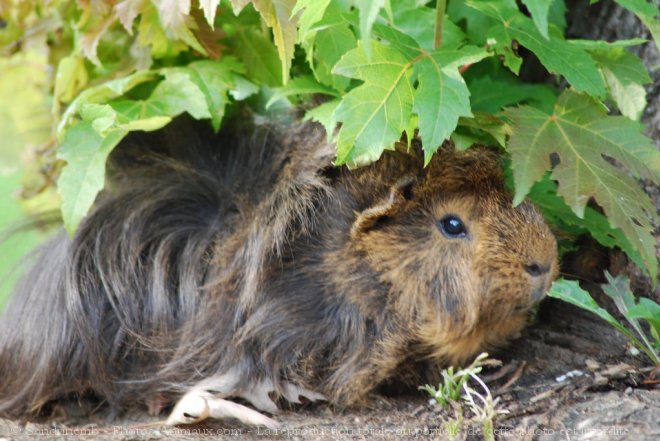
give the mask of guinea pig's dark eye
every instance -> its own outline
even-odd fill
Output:
[[[438,223],[438,227],[445,237],[450,238],[458,238],[465,237],[467,233],[465,226],[460,218],[454,215],[448,215],[441,219]]]

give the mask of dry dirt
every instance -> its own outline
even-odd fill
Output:
[[[501,400],[498,408],[509,412],[496,420],[496,439],[518,440],[660,440],[660,384],[644,384],[651,374],[646,360],[631,355],[622,336],[600,319],[563,302],[548,299],[541,306],[536,323],[526,330],[523,337],[492,356],[504,362],[502,367],[488,369],[483,375],[492,390]],[[277,432],[244,426],[232,421],[218,421],[204,425],[173,428],[139,426],[157,421],[139,410],[110,420],[103,410],[91,419],[71,417],[73,409],[68,408],[68,416],[55,422],[25,423],[0,420],[0,440],[46,439],[75,440],[94,440],[235,439],[258,440],[279,439],[311,440],[320,439],[451,439],[443,424],[447,419],[447,412],[433,406],[422,392],[411,391],[411,395],[390,397],[374,395],[368,408],[338,411],[325,404],[309,405],[287,410],[275,417],[283,424]],[[463,428],[454,439],[483,440],[480,425],[473,421],[464,421]]]

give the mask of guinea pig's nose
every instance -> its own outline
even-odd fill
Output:
[[[552,263],[542,263],[538,261],[533,261],[523,266],[525,270],[532,278],[532,283],[530,297],[532,304],[536,303],[543,298],[548,288],[550,280],[550,272],[552,268]]]
[[[531,263],[524,266],[526,272],[532,276],[535,277],[541,276],[548,273],[550,270],[551,265],[543,265],[536,262]]]

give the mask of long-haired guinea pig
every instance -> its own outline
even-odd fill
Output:
[[[193,390],[223,398],[243,398],[262,411],[275,412],[277,399],[324,398],[339,406],[358,404],[379,385],[407,381],[412,388],[439,373],[432,367],[463,362],[483,349],[503,343],[524,328],[531,307],[542,298],[557,273],[556,241],[540,214],[528,201],[516,207],[504,185],[499,154],[482,146],[459,152],[450,146],[442,147],[426,167],[417,141],[411,148],[388,151],[372,165],[352,170],[332,166],[335,151],[320,126],[305,122],[283,130],[253,128],[248,140],[242,133],[215,135],[191,123],[178,121],[160,132],[129,136],[109,158],[107,187],[72,239],[63,231],[43,246],[14,294],[0,322],[0,414],[13,417],[34,415],[48,403],[69,397],[94,396],[118,410],[137,402],[169,404]]]

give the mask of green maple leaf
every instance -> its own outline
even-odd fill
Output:
[[[173,117],[163,115],[162,110],[154,106],[149,101],[137,100],[116,100],[108,104],[114,112],[112,119],[102,117],[95,119],[89,119],[97,132],[104,136],[109,131],[116,128],[127,131],[151,131],[159,129],[170,123]],[[93,106],[107,107],[108,105],[89,105]],[[87,110],[85,105],[82,110]]]
[[[302,11],[299,16],[298,37],[299,41],[304,41],[306,34],[311,30],[312,26],[322,19],[329,4],[330,4],[330,0],[298,0],[295,5],[291,13],[295,15]]]
[[[570,40],[571,44],[588,51],[599,66],[605,80],[609,94],[623,115],[638,121],[646,105],[646,92],[643,85],[652,82],[646,69],[639,57],[626,50],[625,47],[643,44],[648,40],[637,39],[621,40],[612,42],[589,40]]]
[[[316,78],[319,82],[340,91],[346,90],[350,83],[350,79],[346,77],[332,73],[332,69],[342,56],[357,46],[357,40],[352,30],[351,24],[346,18],[342,9],[334,4],[330,3],[322,19],[316,22],[303,32],[302,21],[305,17],[304,13],[311,9],[316,9],[318,5],[311,6],[306,9],[301,17],[301,25],[300,32],[301,44],[307,53],[306,59]]]
[[[195,82],[193,78],[194,72],[187,67],[177,67],[173,68],[165,68],[160,71],[166,78],[158,84],[147,100],[151,107],[159,109],[160,115],[173,117],[185,112],[187,112],[196,119],[211,118],[206,98],[200,88]]]
[[[337,139],[337,164],[361,165],[378,159],[384,149],[390,148],[401,136],[402,132],[412,132],[412,117],[416,114],[427,163],[444,140],[448,139],[462,116],[471,117],[468,88],[458,70],[464,64],[475,63],[491,55],[483,49],[472,46],[466,46],[460,49],[443,49],[429,53],[420,48],[414,40],[407,38],[398,31],[375,27],[378,33],[388,32],[396,40],[390,47],[374,41],[372,47],[372,58],[368,59],[362,45],[346,54],[336,65],[333,72],[365,82],[349,92],[335,111],[334,118],[343,124]],[[419,83],[417,89],[413,89],[413,68]]]
[[[270,86],[278,86],[282,84],[283,75],[281,62],[276,48],[263,34],[252,27],[244,25],[237,21],[236,32],[236,37],[237,43],[234,49],[234,53],[244,64],[248,77],[257,84],[261,83]]]
[[[119,129],[109,131],[105,136],[100,135],[94,127],[92,122],[82,121],[67,130],[57,156],[67,162],[58,181],[58,191],[62,197],[62,212],[64,224],[69,234],[73,234],[93,203],[99,191],[103,188],[105,176],[105,165],[108,155],[127,133],[127,131]],[[111,110],[105,117],[110,117]]]
[[[493,78],[485,75],[474,78],[469,84],[469,87],[472,98],[471,99],[472,110],[493,113],[499,112],[504,107],[519,103],[523,103],[532,105],[537,108],[551,112],[554,106],[556,99],[556,95],[554,91],[551,87],[545,85],[524,83],[515,77],[511,78],[506,76],[500,75],[501,78]]]
[[[535,183],[527,196],[542,212],[545,219],[562,230],[577,235],[588,233],[597,241],[604,246],[609,248],[618,247],[626,253],[631,260],[641,268],[644,264],[638,251],[630,242],[620,229],[612,228],[606,216],[591,207],[586,206],[583,218],[579,218],[557,193],[557,185],[547,174],[543,179]]]
[[[334,114],[337,120],[343,123],[337,139],[337,165],[348,163],[355,165],[371,162],[377,159],[385,148],[394,144],[406,128],[411,116],[413,100],[413,89],[411,81],[411,62],[395,48],[385,46],[375,41],[371,45],[371,60],[368,57],[360,41],[357,48],[344,55],[332,72],[364,81],[364,83],[349,92],[343,99]]]
[[[264,31],[263,25],[265,21],[262,14],[253,7],[245,8],[252,0],[232,0],[232,4],[235,15],[229,14],[224,14],[221,21],[223,31],[236,42],[229,46],[228,52],[240,59],[245,69],[246,76],[250,81],[260,85],[262,84],[272,87],[280,86],[286,82],[282,80],[288,77],[288,72],[283,71],[283,67],[290,67],[291,60],[287,58],[293,49],[296,40],[291,41],[290,29],[292,22],[282,23],[278,25],[282,39],[286,34],[286,39],[279,42],[284,45],[279,47],[269,33]],[[266,10],[266,14],[274,12],[263,1],[261,6]],[[272,23],[277,22],[278,14],[268,16]],[[273,29],[273,35],[277,31]],[[280,6],[278,11],[282,11]]]
[[[642,85],[650,83],[651,79],[640,59],[635,55],[622,48],[614,48],[604,51],[598,50],[592,51],[592,56],[600,66],[607,84],[609,92],[622,114],[634,120],[639,120],[646,105],[646,91]]]
[[[550,7],[554,0],[522,0],[522,1],[531,13],[534,23],[541,34],[547,39],[549,39],[548,30],[548,16],[550,9]]]
[[[186,68],[190,75],[190,79],[199,89],[205,97],[214,130],[218,131],[225,113],[225,109],[229,102],[228,92],[236,87],[237,81],[240,77],[236,73],[243,73],[245,68],[236,60],[226,55],[221,62],[209,60],[202,60],[190,63]]]
[[[129,132],[139,130],[147,131],[161,128],[177,115],[186,112],[198,119],[217,117],[224,112],[225,100],[219,94],[225,93],[230,85],[229,81],[223,83],[220,73],[228,75],[239,67],[232,61],[222,68],[216,62],[200,61],[187,67],[165,68],[159,70],[157,74],[165,76],[146,99],[138,100],[115,97],[129,90],[133,86],[154,77],[154,72],[125,79],[121,82],[110,82],[91,91],[84,96],[84,100],[71,105],[83,119],[65,130],[59,149],[59,158],[67,162],[58,181],[58,190],[62,197],[62,211],[64,223],[70,234],[74,232],[94,202],[98,193],[103,187],[105,176],[105,163],[110,153]],[[98,104],[99,100],[109,104]]]
[[[495,40],[494,46],[496,51],[505,57],[505,63],[513,72],[517,74],[522,61],[513,50],[516,42],[532,51],[549,72],[563,75],[566,79],[576,90],[588,93],[593,96],[603,97],[606,93],[605,85],[598,67],[587,51],[573,45],[563,39],[559,32],[549,32],[549,39],[544,38],[531,20],[518,11],[514,3],[504,0],[467,0],[466,4],[499,22],[488,31],[488,37]]]
[[[62,139],[65,131],[68,126],[72,121],[74,116],[79,113],[82,107],[91,103],[100,103],[107,102],[122,95],[138,85],[154,80],[158,77],[157,73],[153,71],[139,71],[128,76],[109,81],[85,90],[79,94],[77,98],[68,106],[61,119],[57,129],[57,133],[58,139]]]
[[[324,103],[314,108],[309,110],[305,113],[304,120],[313,120],[318,122],[323,125],[323,126],[326,131],[328,142],[333,142],[335,129],[337,125],[337,122],[334,116],[335,110],[340,103],[340,99],[334,99]]]
[[[347,52],[356,47],[357,41],[355,36],[347,24],[338,24],[319,31],[316,35],[314,41],[314,51],[310,53],[310,64],[316,76],[320,82],[333,87],[338,90],[346,90],[351,82],[348,78],[332,74],[332,68],[341,58]]]
[[[461,65],[477,62],[491,55],[481,48],[467,46],[457,50],[439,50],[428,55],[415,64],[415,70],[418,76],[419,84],[415,93],[413,111],[419,115],[419,132],[422,140],[425,157],[425,164],[429,162],[432,156],[443,142],[450,137],[457,125],[459,117],[472,117],[469,98],[470,94],[467,86],[458,70]]]
[[[602,105],[588,96],[567,89],[559,98],[551,115],[529,106],[505,109],[505,116],[511,120],[511,134],[508,149],[511,155],[516,189],[514,203],[519,204],[528,193],[535,181],[539,180],[547,170],[552,169],[551,177],[558,182],[558,192],[578,216],[583,219],[587,202],[592,198],[602,207],[612,227],[621,229],[629,241],[639,252],[647,270],[655,278],[658,264],[655,254],[655,241],[652,235],[651,220],[658,220],[655,208],[650,199],[628,173],[611,163],[608,158],[615,160],[636,178],[644,178],[656,183],[660,182],[660,155],[649,139],[641,135],[641,126],[625,117],[608,116]],[[554,153],[559,156],[559,163],[552,168],[551,157]]]

